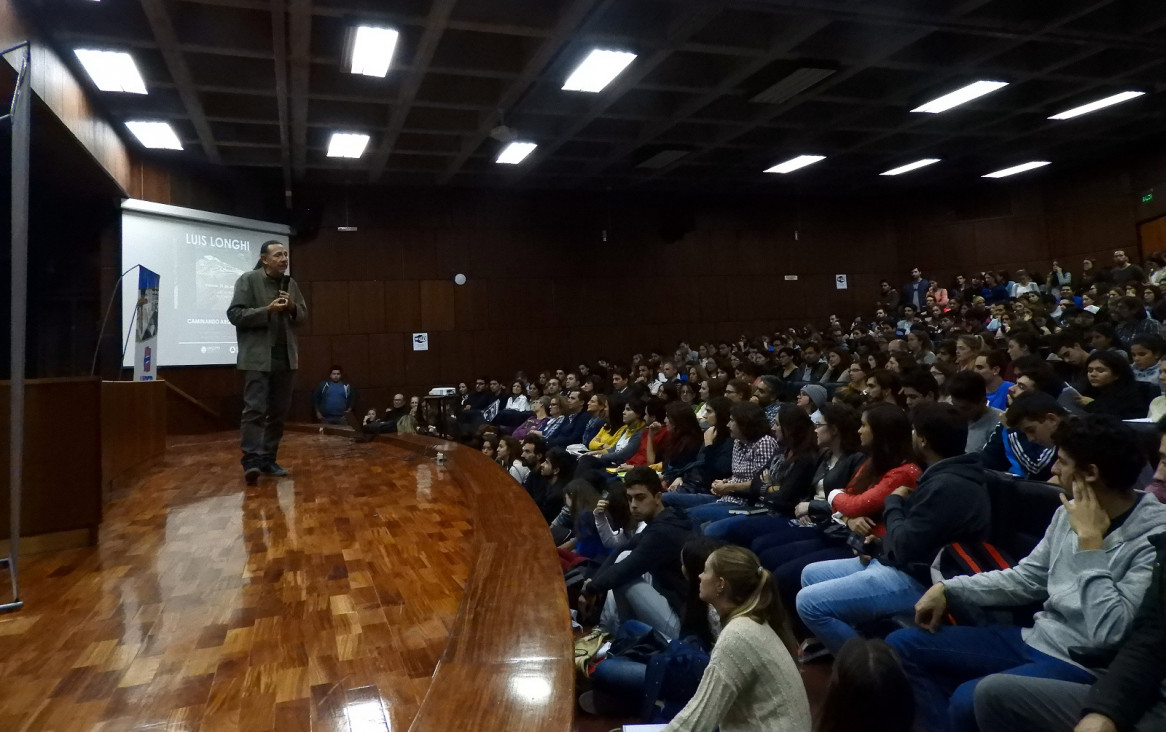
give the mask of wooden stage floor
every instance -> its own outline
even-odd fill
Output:
[[[22,562],[23,611],[0,618],[0,730],[342,730],[350,732],[409,729],[453,628],[473,558],[473,526],[464,491],[444,469],[412,451],[380,443],[357,445],[342,436],[287,433],[281,461],[293,474],[246,488],[241,477],[236,433],[171,440],[164,462],[148,469],[108,506],[97,547],[30,556]]]

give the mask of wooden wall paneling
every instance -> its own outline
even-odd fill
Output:
[[[166,445],[166,412],[167,386],[163,381],[141,382],[115,382],[105,381],[101,383],[100,410],[101,416],[102,486],[106,496],[113,482],[144,462],[164,455]]]
[[[312,380],[317,380],[327,377],[332,365],[338,362],[332,360],[331,343],[331,336],[322,336],[297,334],[299,353],[299,370],[305,379]],[[339,361],[342,369],[346,368],[344,361]]]
[[[1152,220],[1140,224],[1138,228],[1141,252],[1145,255],[1166,250],[1166,216],[1161,216]]]
[[[451,280],[421,280],[420,285],[421,327],[422,331],[451,331],[455,329],[456,323],[454,301],[454,290],[455,286]]]
[[[420,283],[416,281],[398,280],[384,282],[385,327],[389,332],[411,333],[419,330],[422,324],[421,317]]]
[[[444,340],[446,334],[440,333],[430,337],[430,351],[416,351],[408,350],[405,354],[405,383],[412,385],[439,385],[447,386],[456,385],[457,381],[449,378],[441,371]],[[474,364],[464,362],[458,365],[461,371],[472,370]]]
[[[315,281],[313,285],[314,302],[308,303],[310,319],[313,321],[311,326],[313,335],[338,335],[352,332],[350,325],[350,314],[349,285],[348,281]]]
[[[489,283],[484,280],[468,280],[465,284],[458,286],[455,282],[454,293],[455,322],[458,330],[480,330],[490,327],[490,310]]]
[[[438,265],[436,243],[444,230],[424,229],[413,228],[399,233],[398,240],[391,244],[398,253],[401,261],[401,274],[404,279],[426,280],[441,279],[440,269]]]
[[[341,364],[348,380],[354,383],[381,385],[383,381],[374,373],[369,360],[369,336],[364,334],[332,336],[330,348],[333,363]],[[323,372],[322,378],[327,377],[327,372]]]
[[[410,339],[412,334],[398,333],[378,333],[369,335],[368,345],[371,385],[399,388],[406,384],[405,369],[405,349],[411,349]]]
[[[348,321],[348,328],[351,332],[368,334],[381,332],[385,331],[384,283],[379,281],[349,281],[348,286],[348,302],[349,306]]]

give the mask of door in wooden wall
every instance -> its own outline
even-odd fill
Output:
[[[1139,225],[1139,236],[1141,252],[1143,257],[1159,252],[1166,251],[1166,216],[1161,216]]]

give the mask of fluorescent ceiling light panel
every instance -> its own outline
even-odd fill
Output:
[[[501,164],[509,164],[514,165],[523,161],[537,147],[537,143],[516,141],[508,144],[499,154],[495,162]]]
[[[777,82],[758,93],[750,99],[751,102],[777,104],[782,103],[813,86],[828,77],[836,73],[836,69],[803,67],[794,71]]]
[[[962,88],[940,97],[912,110],[912,112],[933,113],[940,113],[995,91],[1008,85],[1008,82],[994,81],[977,81]]]
[[[344,133],[334,132],[330,139],[327,152],[327,157],[360,158],[363,154],[370,140],[370,136],[362,133]]]
[[[121,92],[140,94],[148,94],[144,82],[131,55],[125,52],[107,51],[88,49],[76,49],[75,54],[96,86],[102,91]]]
[[[1049,165],[1050,161],[1033,161],[997,171],[981,176],[985,178],[1000,178],[1009,176],[1045,166]]]
[[[940,159],[929,158],[919,160],[881,173],[882,176],[895,176],[940,162]]]
[[[561,89],[571,91],[598,92],[604,88],[636,58],[636,53],[595,49],[574,69]]]
[[[357,27],[354,32],[349,69],[351,73],[382,78],[386,76],[400,35],[396,30],[363,25]]]
[[[154,149],[165,149],[182,150],[183,146],[170,124],[166,122],[150,121],[127,121],[126,126],[144,147]]]
[[[1063,120],[1068,119],[1092,112],[1110,106],[1124,102],[1144,95],[1144,92],[1138,91],[1129,91],[1120,93],[1077,107],[1073,108],[1047,118],[1051,120]]]
[[[823,160],[826,156],[810,155],[802,155],[771,167],[763,172],[772,173],[785,174]]]

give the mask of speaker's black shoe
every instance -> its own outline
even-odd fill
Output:
[[[247,485],[257,485],[261,471],[259,467],[248,467],[244,472],[244,477]]]
[[[273,461],[262,466],[260,469],[262,473],[270,476],[279,477],[287,476],[290,473]]]

